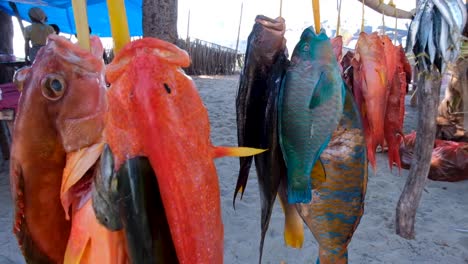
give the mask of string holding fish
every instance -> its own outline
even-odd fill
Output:
[[[364,24],[365,8],[365,0],[362,0],[362,15],[361,28],[361,32],[364,32]]]
[[[340,35],[340,31],[341,17],[341,12],[342,0],[339,0],[338,5],[338,14],[337,21],[336,36],[339,36]]]
[[[385,21],[385,11],[383,8],[382,13],[382,26],[381,35],[385,35],[386,34]],[[379,0],[379,6],[377,7],[380,7],[380,5],[384,4],[384,0]]]
[[[279,13],[279,17],[282,17],[282,5],[283,1],[281,0],[280,1],[280,6]]]
[[[391,5],[394,9],[395,23],[394,33],[394,37],[393,41],[395,45],[397,44],[397,40],[398,32],[397,28],[398,26],[398,11],[396,7],[396,4],[394,4],[393,0],[390,0],[389,5],[390,7]]]
[[[319,34],[321,30],[320,19],[320,5],[319,0],[312,0],[312,5],[314,17],[314,21],[315,29],[316,34]]]

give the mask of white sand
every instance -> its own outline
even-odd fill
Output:
[[[388,168],[386,154],[377,154],[378,171],[375,176],[370,169],[370,174],[365,207],[365,213],[349,247],[349,263],[468,263],[468,233],[455,230],[458,229],[468,230],[468,181],[456,183],[434,182],[429,180],[421,201],[416,220],[416,238],[412,240],[403,239],[395,234],[394,222],[396,205],[406,180],[407,171],[403,171],[400,178],[396,169],[391,174]],[[243,200],[236,201],[236,211],[232,206],[232,199],[239,165],[238,158],[226,157],[216,160],[220,180],[221,198],[225,231],[225,263],[257,263],[260,234],[260,205],[256,175],[253,168]],[[237,145],[235,110],[235,98],[239,75],[222,77],[194,78],[210,114],[212,140],[215,145],[229,145],[233,146]],[[283,241],[283,225],[284,217],[278,202],[276,202],[264,248],[263,263],[279,263],[283,261],[290,263],[315,263],[318,246],[310,232],[306,231],[304,246],[301,250],[286,248]],[[8,182],[7,162],[2,164],[0,178],[0,263],[24,263],[12,233],[12,210]],[[408,108],[406,131],[415,127],[414,109]]]

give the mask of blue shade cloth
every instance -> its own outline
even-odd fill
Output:
[[[17,6],[21,19],[31,22],[28,12],[31,7],[40,7],[46,14],[48,18],[47,24],[57,24],[63,33],[74,34],[76,33],[72,4],[72,0],[12,0]],[[88,23],[92,30],[92,34],[101,37],[111,37],[111,31],[106,0],[87,0],[87,5]],[[130,33],[131,36],[142,36],[142,7],[143,3],[142,0],[125,0],[125,4]],[[8,1],[0,0],[0,10],[1,10],[13,16],[15,15],[13,10],[10,6]]]

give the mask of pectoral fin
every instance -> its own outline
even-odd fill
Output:
[[[315,164],[311,172],[312,186],[313,190],[314,189],[318,186],[315,186],[322,183],[326,181],[326,174],[324,166],[320,158],[319,158]]]
[[[63,172],[60,197],[62,205],[64,209],[66,215],[66,219],[69,220],[69,216],[68,213],[71,202],[72,202],[69,193],[70,188],[80,180],[86,173],[96,162],[100,156],[103,150],[104,145],[103,143],[99,143],[86,148],[84,148],[72,153],[67,154],[67,159],[65,168]]]
[[[312,109],[317,107],[322,104],[326,101],[331,97],[333,96],[333,93],[334,89],[330,89],[330,88],[338,84],[335,83],[335,79],[338,80],[337,78],[332,78],[334,77],[330,72],[322,71],[316,84],[314,88],[313,94],[310,101],[309,105],[309,109]],[[336,76],[339,77],[340,82],[341,80],[341,76]]]
[[[218,158],[226,156],[243,157],[256,155],[266,151],[266,149],[260,149],[244,147],[225,147],[217,146],[219,147],[214,147],[214,153],[213,158]]]

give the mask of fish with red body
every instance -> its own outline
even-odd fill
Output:
[[[455,182],[464,180],[468,180],[468,143],[436,139],[434,144],[434,148],[432,153],[431,164],[428,176],[429,179],[436,181],[440,181]],[[404,144],[401,145],[399,150],[400,152],[402,168],[409,170],[412,162],[416,136],[416,132],[414,131],[404,137]]]
[[[15,209],[14,231],[27,262],[34,263],[63,263],[68,242],[76,240],[72,228],[83,227],[83,223],[74,218],[75,212],[85,208],[90,197],[88,192],[92,171],[83,170],[86,175],[81,181],[72,183],[63,178],[64,168],[73,166],[69,162],[77,151],[82,151],[95,144],[101,139],[105,112],[107,105],[105,94],[104,67],[102,59],[103,46],[97,37],[91,37],[91,52],[84,50],[62,37],[50,35],[46,46],[40,50],[32,66],[18,71],[15,75],[15,82],[22,91],[14,127],[10,169],[11,188]],[[65,219],[70,205],[72,205],[72,221]],[[91,152],[99,152],[99,147],[94,147]]]
[[[340,69],[341,73],[343,73],[343,68],[340,62],[341,62],[343,55],[342,57],[343,41],[342,36],[336,36],[330,40],[333,49],[333,53],[334,53],[337,59],[338,65]]]
[[[263,151],[241,148],[214,147],[210,140],[210,125],[207,111],[198,93],[193,80],[184,73],[181,68],[189,66],[190,60],[186,52],[170,43],[155,38],[145,38],[128,43],[107,67],[106,78],[110,85],[108,92],[109,109],[104,137],[114,157],[114,170],[118,170],[127,159],[139,156],[147,156],[155,173],[176,253],[180,263],[223,263],[223,226],[221,216],[220,195],[218,179],[213,159],[227,155],[253,155]],[[146,119],[143,123],[141,117]]]
[[[388,158],[390,169],[391,169],[395,163],[400,170],[401,167],[399,149],[403,135],[402,131],[403,127],[405,108],[405,98],[407,87],[408,68],[404,65],[409,65],[403,49],[400,45],[399,47],[395,47],[394,52],[397,56],[396,67],[392,78],[389,84],[389,93],[385,118],[384,127],[385,139],[388,146]],[[410,71],[408,75],[412,75]]]
[[[384,124],[387,96],[387,85],[388,79],[386,67],[386,56],[381,56],[384,52],[384,48],[380,38],[376,33],[368,34],[361,32],[357,43],[355,55],[352,62],[353,68],[353,90],[358,108],[361,114],[367,145],[368,158],[375,172],[376,166],[375,152],[378,145],[383,145],[384,141]]]

